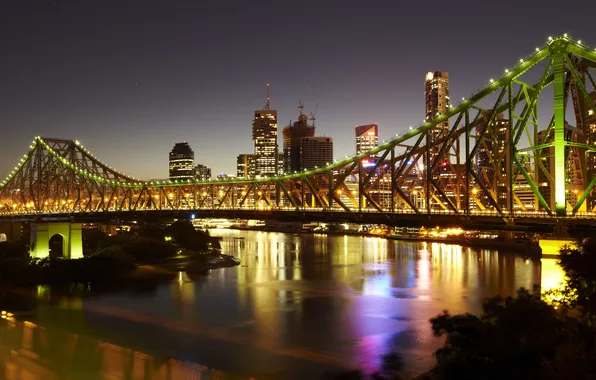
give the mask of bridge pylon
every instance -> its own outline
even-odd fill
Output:
[[[59,253],[61,257],[70,259],[83,258],[82,227],[82,223],[60,222],[44,222],[40,223],[31,223],[31,233],[30,256],[36,258],[44,258],[50,256],[50,242],[54,237],[62,241],[61,247],[63,249]]]

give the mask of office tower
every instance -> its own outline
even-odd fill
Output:
[[[236,174],[237,178],[241,178],[245,179],[254,178],[254,165],[255,163],[254,158],[254,154],[241,154],[237,156],[237,172]]]
[[[195,168],[195,176],[196,180],[201,181],[208,181],[212,179],[211,169],[204,165],[200,164],[198,164]]]
[[[378,147],[378,124],[370,124],[368,125],[363,125],[355,127],[356,141],[356,153],[357,155]]]
[[[566,147],[566,153],[567,155],[565,165],[566,197],[567,207],[573,207],[585,189],[585,179],[581,164],[582,158],[582,150],[576,147]],[[551,210],[555,211],[555,193],[554,172],[555,166],[554,147],[540,149],[540,156],[544,169],[541,167],[535,168],[538,172],[538,183],[539,189],[544,199]],[[584,131],[566,123],[565,124],[565,140],[571,142],[584,141]],[[547,130],[543,130],[538,133],[538,138],[539,144],[544,144],[553,141],[554,130],[550,128],[550,134],[546,135]]]
[[[318,136],[316,137],[306,137],[302,138],[301,147],[302,145],[301,154],[301,167],[308,170],[313,169],[316,167],[320,168],[325,166],[328,164],[333,162],[333,141],[331,137]]]
[[[438,114],[444,114],[450,108],[449,87],[449,74],[446,72],[428,72],[426,76],[425,85],[425,92],[426,112],[425,121],[430,121],[435,118]],[[440,146],[436,146],[435,142],[441,138],[447,136],[449,131],[449,120],[445,120],[427,131],[427,143],[430,147],[430,163],[434,162],[440,150]],[[443,160],[449,160],[449,157],[442,157]]]
[[[169,176],[170,180],[193,180],[195,176],[194,169],[194,153],[187,141],[175,144],[172,150],[169,154]]]
[[[314,125],[309,125],[307,115],[303,114],[302,110],[297,121],[287,126],[282,129],[283,143],[283,148],[284,172],[288,173],[292,173],[296,171],[301,171],[301,142],[304,137],[312,137],[315,133],[315,129]]]
[[[277,110],[270,110],[269,84],[267,86],[268,92],[267,103],[263,110],[254,111],[254,118],[252,124],[252,135],[254,144],[255,166],[255,178],[261,178],[275,176],[278,171],[278,158],[277,129]]]
[[[498,114],[488,127],[486,122],[478,123],[476,127],[476,138],[478,141],[484,132],[484,137],[479,146],[478,153],[476,154],[473,169],[478,176],[484,187],[492,191],[496,198],[497,203],[501,209],[508,209],[508,205],[507,190],[508,186],[507,177],[507,168],[510,160],[507,156],[507,142],[509,141],[510,121],[504,118],[503,114]],[[475,202],[480,200],[484,207],[490,207],[491,203],[489,202],[488,197],[483,191],[476,195],[472,194]],[[490,112],[486,112],[484,116],[484,120],[488,120],[490,116]],[[474,202],[470,202],[471,206],[475,206]]]

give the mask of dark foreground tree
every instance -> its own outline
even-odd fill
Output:
[[[557,379],[587,379],[596,375],[596,357],[594,347],[594,331],[577,320],[558,314],[556,310],[537,296],[521,288],[516,297],[495,297],[486,300],[483,305],[483,313],[480,317],[470,314],[450,315],[447,311],[430,320],[435,336],[447,335],[445,345],[436,352],[437,364],[432,373],[432,379]]]
[[[585,241],[580,247],[576,248],[565,247],[561,251],[558,263],[563,269],[566,275],[566,280],[563,288],[559,290],[550,291],[550,297],[557,300],[558,306],[567,311],[571,311],[575,315],[579,316],[584,322],[596,328],[596,239],[592,238]]]

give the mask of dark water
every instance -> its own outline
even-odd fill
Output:
[[[213,378],[298,379],[319,378],[324,372],[343,367],[359,367],[372,371],[378,368],[380,355],[396,350],[403,355],[410,375],[420,374],[432,365],[434,351],[442,341],[432,336],[428,320],[445,309],[454,312],[479,312],[483,298],[497,294],[512,295],[518,287],[531,288],[535,285],[553,286],[561,276],[553,261],[531,262],[511,254],[439,244],[390,241],[377,238],[290,234],[220,230],[211,233],[223,236],[223,252],[237,256],[243,261],[240,267],[212,271],[207,277],[192,280],[184,273],[175,273],[174,280],[148,292],[122,292],[84,298],[53,297],[49,289],[38,288],[37,301],[29,299],[31,315],[17,316],[17,321],[29,320],[34,323],[3,322],[0,331],[0,367],[30,372],[38,379],[70,378],[77,379],[209,379]]]

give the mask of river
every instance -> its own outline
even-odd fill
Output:
[[[130,291],[95,295],[83,298],[52,296],[50,289],[38,288],[31,314],[19,317],[16,322],[2,324],[0,331],[0,365],[20,371],[29,371],[42,380],[64,378],[67,374],[74,379],[180,379],[203,378],[308,379],[318,379],[324,373],[343,367],[376,371],[383,353],[398,352],[404,357],[409,377],[425,372],[433,363],[433,352],[443,341],[432,335],[428,320],[446,309],[453,313],[480,312],[483,299],[495,295],[513,295],[518,287],[555,286],[563,277],[554,260],[530,261],[510,253],[433,243],[394,241],[369,237],[292,234],[228,230],[211,230],[212,235],[223,236],[222,252],[240,257],[242,263],[239,267],[214,270],[207,276],[193,280],[184,273],[176,273],[174,280],[149,291]]]

